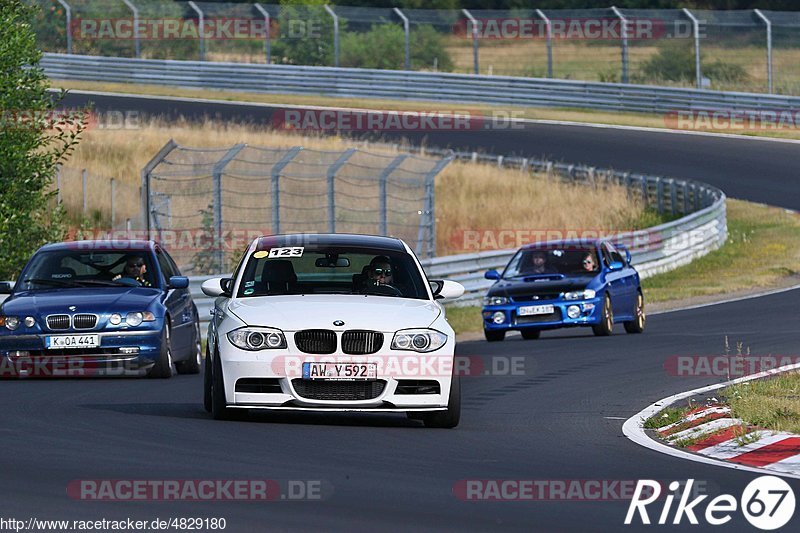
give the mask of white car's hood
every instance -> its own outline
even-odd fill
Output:
[[[367,295],[293,295],[289,296],[270,296],[239,299],[231,302],[228,309],[248,325],[267,326],[275,327],[285,331],[295,331],[305,329],[361,329],[388,332],[409,328],[420,328],[427,327],[435,321],[441,312],[439,306],[431,301],[403,298]],[[333,321],[343,320],[344,326],[335,327]]]

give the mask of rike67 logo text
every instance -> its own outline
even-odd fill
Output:
[[[716,526],[728,523],[737,512],[741,512],[751,525],[762,530],[775,530],[784,526],[791,520],[795,509],[795,495],[790,485],[782,479],[774,476],[761,476],[750,482],[745,488],[738,500],[731,494],[720,494],[709,500],[709,495],[693,494],[694,479],[689,479],[684,485],[676,481],[669,484],[669,492],[663,496],[661,484],[653,480],[639,480],[627,512],[624,523],[628,525],[639,521],[643,524],[676,525],[681,524],[684,520],[693,525],[700,524],[698,517],[708,524]],[[656,512],[652,516],[648,513],[648,507],[650,512]]]

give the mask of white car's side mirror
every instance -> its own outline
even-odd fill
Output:
[[[217,297],[228,293],[223,288],[223,282],[227,280],[227,278],[211,278],[211,279],[204,281],[201,286],[201,289],[204,294],[211,297]]]
[[[446,280],[436,280],[431,282],[432,286],[434,284],[438,285],[433,289],[433,294],[435,299],[450,300],[456,299],[463,295],[465,291],[464,286],[457,282]]]

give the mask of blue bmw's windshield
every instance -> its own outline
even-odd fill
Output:
[[[139,287],[152,287],[157,285],[154,273],[156,272],[150,252],[144,251],[94,251],[72,250],[55,250],[37,253],[24,270],[15,291],[26,291],[59,288],[102,287],[118,287],[122,286]]]

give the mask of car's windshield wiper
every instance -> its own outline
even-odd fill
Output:
[[[29,278],[24,280],[25,283],[33,283],[38,284],[58,286],[65,287],[80,287],[79,283],[73,280],[66,280],[43,278]]]
[[[112,280],[102,280],[90,279],[88,280],[77,280],[77,283],[85,284],[90,285],[109,286],[113,286],[117,287],[122,286],[129,286],[127,284]]]

